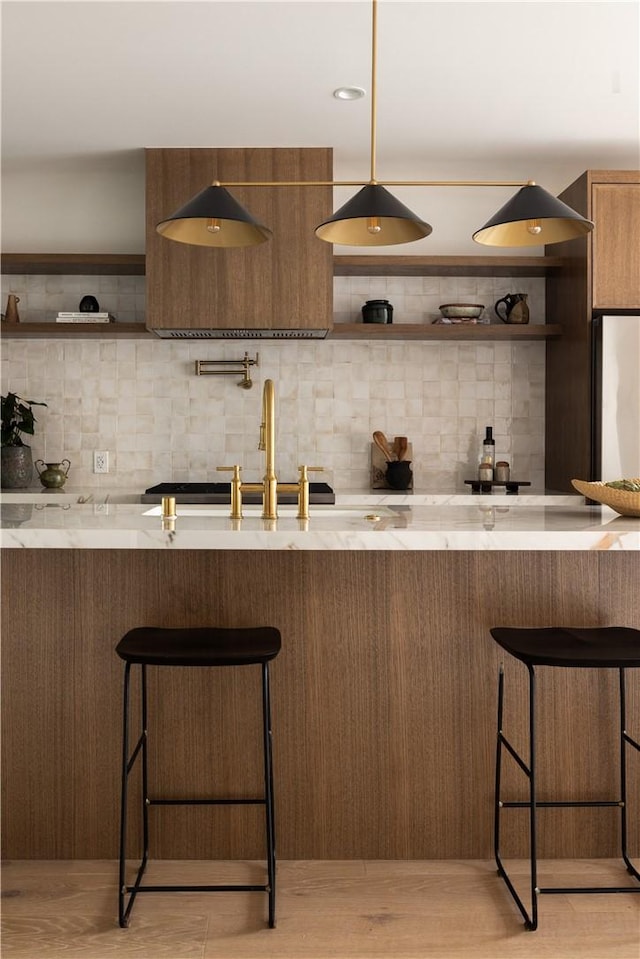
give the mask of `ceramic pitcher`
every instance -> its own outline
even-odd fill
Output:
[[[494,311],[498,317],[504,322],[510,324],[527,324],[529,321],[529,309],[527,303],[528,294],[516,293],[506,295],[495,303],[494,307]],[[500,308],[504,303],[504,316]]]
[[[19,321],[19,315],[17,305],[20,299],[16,294],[9,294],[7,302],[6,311],[3,318],[5,322],[18,323]]]

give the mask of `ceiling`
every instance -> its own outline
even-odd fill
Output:
[[[336,178],[369,179],[371,59],[371,4],[366,0],[192,2],[188,0],[105,2],[37,2],[10,0],[2,3],[2,148],[4,173],[88,164],[123,164],[140,161],[145,146],[333,146]],[[588,168],[635,168],[639,166],[640,35],[638,2],[443,2],[380,0],[378,20],[377,178],[422,179],[476,175],[535,177],[547,164],[572,171],[570,179]],[[368,95],[363,101],[341,102],[331,94],[340,85],[364,86]]]

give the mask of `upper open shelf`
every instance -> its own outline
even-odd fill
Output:
[[[502,256],[333,256],[334,276],[359,275],[377,276],[392,275],[495,276],[544,276],[551,271],[561,269],[564,261],[560,257]],[[62,274],[145,275],[145,254],[100,254],[4,253],[1,257],[1,270],[3,274]]]

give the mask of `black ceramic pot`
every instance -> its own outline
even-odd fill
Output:
[[[386,478],[388,484],[392,489],[405,490],[410,488],[412,479],[412,470],[410,469],[411,461],[405,460],[398,460],[387,463]]]
[[[392,323],[393,313],[393,306],[385,299],[367,301],[362,308],[363,323],[373,323],[388,324]]]

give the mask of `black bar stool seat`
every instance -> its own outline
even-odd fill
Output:
[[[634,628],[613,627],[580,628],[551,627],[539,628],[505,628],[497,627],[490,630],[492,636],[501,647],[527,665],[570,667],[615,668],[640,666],[640,631]]]
[[[179,628],[138,627],[131,630],[121,639],[116,648],[117,654],[126,662],[133,664],[177,666],[236,666],[266,663],[276,657],[281,647],[281,637],[279,631],[272,627],[246,628],[211,628],[207,627]]]
[[[264,626],[251,628],[196,627],[192,628],[138,627],[127,632],[116,646],[116,653],[125,663],[123,709],[122,775],[119,868],[119,925],[126,928],[137,893],[144,892],[174,892],[259,891],[268,893],[268,923],[270,928],[275,927],[275,886],[276,874],[272,739],[268,663],[277,656],[281,648],[281,634],[275,627]],[[262,730],[264,773],[264,795],[255,798],[211,797],[185,799],[149,797],[148,781],[147,667],[234,667],[260,666],[262,674]],[[149,807],[155,805],[264,805],[265,813],[267,881],[263,884],[187,885],[151,885],[142,883],[149,856]],[[128,779],[139,757],[142,763],[142,855],[133,885],[126,883],[126,861],[128,794]],[[140,733],[132,750],[129,743],[130,668],[140,666]]]
[[[617,886],[539,887],[537,879],[537,808],[545,807],[618,807],[620,811],[621,854],[628,873],[636,880],[640,880],[640,872],[632,863],[628,853],[627,746],[640,753],[640,742],[632,738],[627,729],[626,710],[626,669],[640,667],[640,630],[629,627],[608,626],[581,628],[555,627],[533,628],[494,627],[489,632],[499,646],[526,666],[529,674],[529,708],[528,727],[529,755],[523,757],[504,733],[503,722],[505,678],[502,664],[499,674],[494,810],[494,854],[498,872],[505,882],[525,921],[525,928],[535,930],[538,924],[538,896],[542,893],[640,893],[640,884]],[[603,800],[538,801],[536,793],[536,667],[616,669],[619,675],[619,740],[620,792],[616,798]],[[526,906],[505,868],[500,850],[501,812],[508,807],[526,808],[529,812],[530,911]],[[501,794],[501,781],[503,750],[512,758],[529,781],[529,798],[525,801],[503,801]]]

